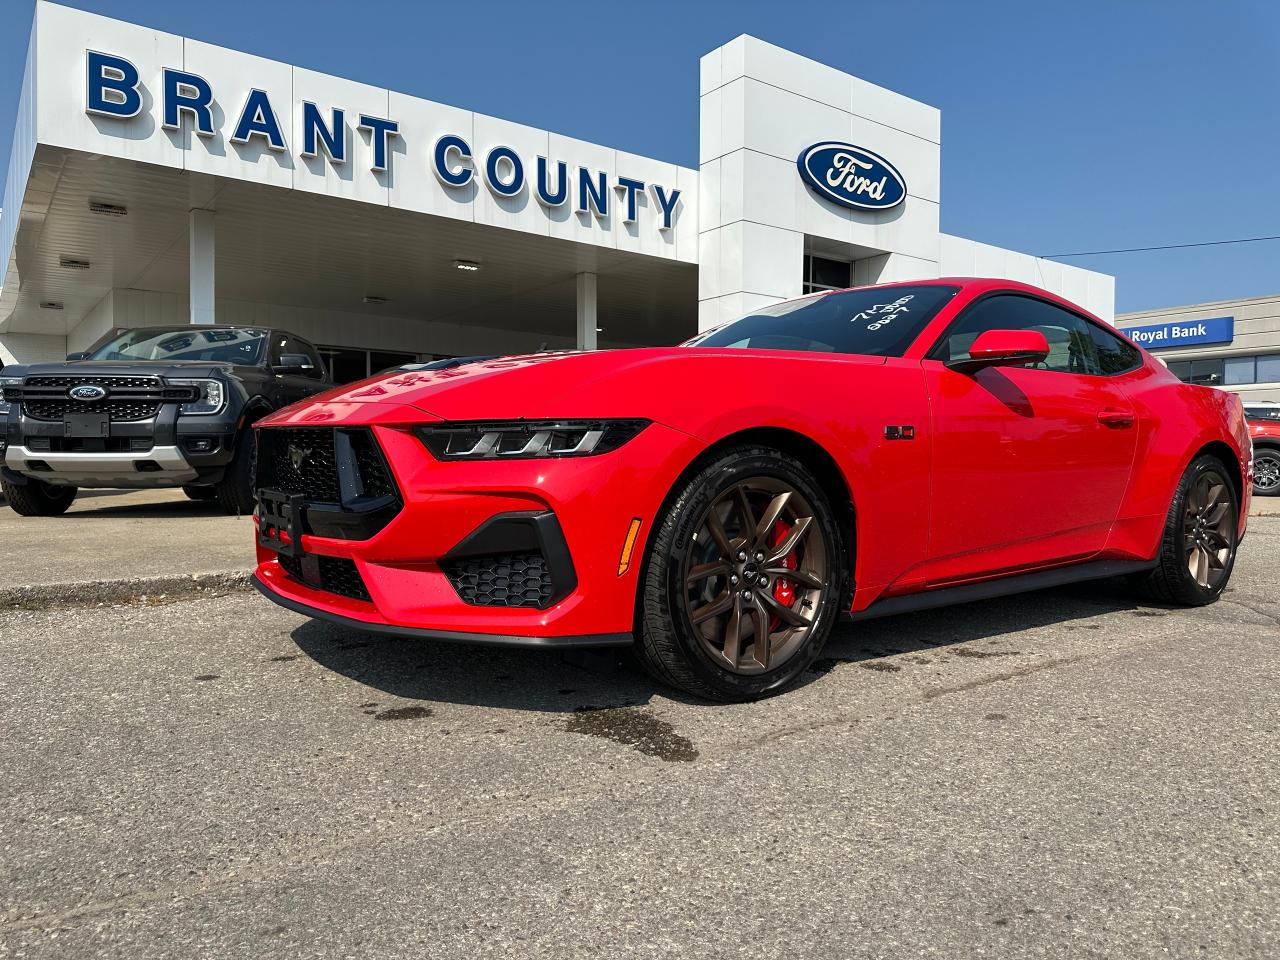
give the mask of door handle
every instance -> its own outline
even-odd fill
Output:
[[[1109,427],[1131,427],[1134,422],[1134,415],[1129,411],[1113,408],[1106,408],[1098,412],[1097,418],[1100,423]]]

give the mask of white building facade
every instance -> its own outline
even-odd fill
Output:
[[[274,324],[322,344],[342,380],[407,358],[673,343],[760,306],[826,287],[942,276],[1002,276],[1043,286],[1111,320],[1114,278],[940,233],[941,117],[936,109],[745,35],[701,58],[698,170],[40,1],[37,5],[0,218],[0,360],[6,363],[62,358],[117,328],[184,323]]]

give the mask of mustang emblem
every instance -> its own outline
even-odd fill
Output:
[[[288,447],[288,453],[291,465],[295,471],[300,470],[301,466],[314,450],[311,448],[305,448],[290,444]]]
[[[97,384],[83,383],[71,387],[68,391],[68,396],[73,399],[85,402],[94,402],[104,399],[108,393],[106,388]]]

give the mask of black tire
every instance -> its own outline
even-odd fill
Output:
[[[1254,447],[1254,471],[1253,494],[1257,496],[1275,496],[1280,495],[1280,448],[1268,446]]]
[[[184,494],[190,499],[194,501],[203,502],[213,501],[217,496],[217,492],[213,486],[195,486],[187,485],[182,487]]]
[[[226,467],[223,477],[213,488],[215,498],[224,512],[230,515],[247,515],[252,513],[255,507],[255,497],[252,487],[256,450],[252,427],[246,424],[236,441],[236,453],[231,463]]]
[[[4,494],[13,510],[21,516],[57,516],[65,513],[75,500],[78,491],[74,486],[54,486],[35,479],[30,479],[26,485],[18,485],[5,480],[0,482]]]
[[[1164,526],[1155,569],[1139,577],[1136,584],[1143,595],[1158,602],[1186,606],[1202,606],[1215,602],[1227,587],[1236,557],[1239,502],[1227,468],[1217,457],[1205,454],[1196,458],[1186,470],[1178,485]],[[1207,584],[1199,582],[1189,569],[1196,547],[1188,538],[1188,527],[1194,532],[1194,516],[1188,515],[1188,500],[1194,489],[1207,480],[1210,488],[1222,487],[1221,497],[1227,505],[1226,514],[1229,519],[1222,522],[1220,531],[1214,531],[1214,547],[1220,539],[1224,545],[1214,554],[1226,553],[1210,573]]]
[[[780,692],[798,678],[820,653],[837,618],[849,564],[837,518],[826,494],[809,470],[797,460],[772,448],[745,444],[715,452],[678,484],[657,517],[642,569],[637,607],[636,654],[642,665],[660,682],[709,700],[728,702],[750,701]],[[814,605],[808,631],[785,659],[749,676],[735,671],[709,653],[690,619],[685,576],[695,543],[694,539],[712,506],[736,486],[756,482],[781,483],[799,493],[811,512],[810,537],[820,537],[827,575]],[[733,592],[725,575],[723,596]],[[766,604],[762,595],[756,602],[762,610]]]

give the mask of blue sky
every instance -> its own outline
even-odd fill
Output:
[[[686,1],[682,3],[528,2],[448,3],[397,0],[175,3],[170,0],[74,0],[73,6],[683,164],[697,167],[698,57],[740,33],[749,33],[941,108],[943,121],[942,228],[947,232],[1030,253],[1045,254],[1280,234],[1280,125],[1275,64],[1280,61],[1280,4],[1119,0],[1108,2],[862,2],[855,4]],[[1067,261],[1116,274],[1118,311],[1280,292],[1280,241]],[[33,5],[23,0],[0,3],[0,157],[7,158]]]

